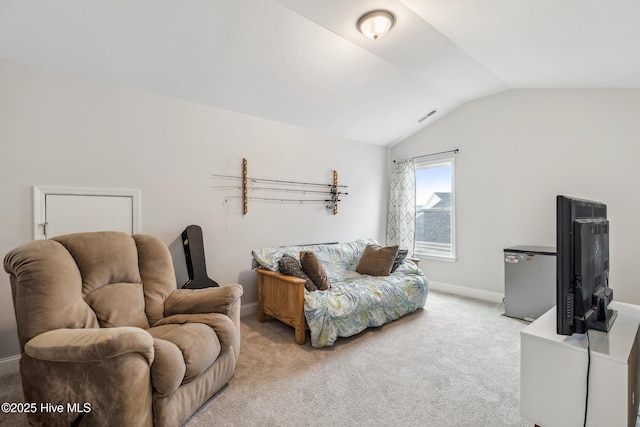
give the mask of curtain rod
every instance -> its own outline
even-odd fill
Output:
[[[454,149],[450,150],[434,153],[423,155],[412,157],[411,156],[410,160],[415,160],[421,158],[433,156],[450,153],[456,154],[461,150],[457,149]],[[396,161],[397,160],[392,161],[395,163]]]

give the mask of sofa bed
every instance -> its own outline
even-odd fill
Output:
[[[344,243],[275,247],[252,250],[253,265],[258,274],[258,320],[264,323],[269,315],[295,328],[295,338],[298,345],[306,342],[306,330],[310,331],[312,347],[332,346],[338,337],[348,337],[359,333],[369,327],[377,327],[425,306],[429,283],[415,261],[405,258],[407,251],[398,251],[397,246],[382,247],[373,239],[362,239]]]

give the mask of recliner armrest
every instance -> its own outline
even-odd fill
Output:
[[[242,286],[238,284],[206,288],[198,289],[178,289],[170,294],[165,301],[164,313],[165,317],[177,314],[221,313],[228,315],[232,306],[243,294],[243,290]]]
[[[130,353],[140,353],[150,366],[154,358],[153,337],[143,329],[134,327],[115,327],[112,328],[55,329],[38,335],[27,342],[24,349],[26,354],[35,359],[62,362],[96,362]]]

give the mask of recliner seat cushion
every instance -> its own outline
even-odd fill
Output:
[[[220,353],[221,348],[219,340],[215,332],[208,325],[197,323],[189,323],[187,324],[173,324],[154,327],[146,330],[155,338],[168,341],[178,347],[182,355],[185,366],[184,378],[181,380],[181,384],[187,383],[203,372],[214,363]],[[167,346],[160,345],[156,349],[161,353],[165,350]],[[161,359],[165,359],[165,354],[155,355]]]
[[[232,346],[239,340],[239,336],[237,328],[229,317],[223,314],[217,313],[202,313],[198,314],[176,314],[165,318],[153,325],[155,327],[163,325],[197,323],[207,325],[213,329],[217,337],[220,344],[220,353],[224,352]]]

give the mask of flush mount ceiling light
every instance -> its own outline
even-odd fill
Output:
[[[365,14],[358,20],[357,25],[358,30],[366,37],[371,39],[376,40],[384,36],[393,26],[395,21],[395,17],[391,12],[384,10],[375,10]]]

